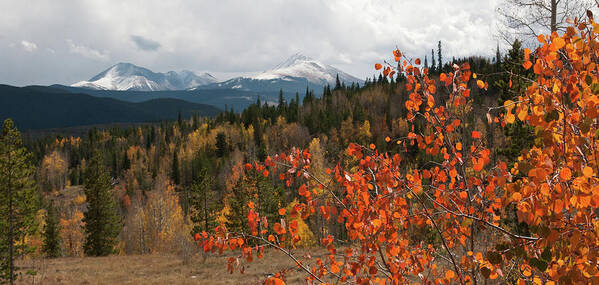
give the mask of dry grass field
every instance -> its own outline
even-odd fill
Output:
[[[196,255],[190,264],[184,265],[178,256],[149,255],[119,256],[99,257],[72,257],[52,259],[24,260],[17,264],[24,270],[35,269],[38,273],[34,276],[23,275],[17,284],[172,284],[260,284],[269,274],[274,273],[282,269],[287,269],[287,284],[305,284],[304,278],[305,274],[297,270],[292,261],[280,252],[271,251],[266,253],[262,259],[256,259],[251,263],[245,263],[245,275],[237,272],[229,274],[226,268],[227,258],[233,255],[217,256],[210,256],[202,263],[202,255]],[[302,255],[301,250],[296,253]],[[311,255],[314,256],[314,252],[310,251]]]

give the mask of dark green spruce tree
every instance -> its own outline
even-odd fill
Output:
[[[442,48],[441,41],[439,41],[438,44],[438,63],[437,72],[441,73],[442,71],[443,73],[442,56]]]
[[[43,234],[43,241],[42,252],[49,258],[53,258],[60,257],[61,253],[60,242],[60,233],[59,218],[56,212],[53,201],[49,201],[46,211],[46,217],[44,229]]]
[[[85,236],[84,251],[87,256],[105,256],[114,253],[117,242],[117,238],[121,230],[121,219],[117,212],[117,206],[111,190],[110,177],[104,164],[100,153],[96,152],[93,156],[86,170],[84,185],[87,203],[87,209],[84,213],[84,219],[83,217]]]
[[[495,84],[498,90],[498,103],[501,107],[508,100],[513,100],[522,92],[524,92],[529,85],[529,80],[535,75],[529,70],[525,70],[522,65],[524,61],[524,51],[519,41],[515,39],[511,48],[505,56],[501,64],[503,71],[503,75]],[[522,150],[531,148],[535,139],[534,130],[530,127],[526,126],[523,122],[517,120],[512,124],[508,124],[504,129],[504,134],[507,140],[505,146],[498,149],[498,154],[503,156],[508,159],[509,163],[513,164],[521,154]]]
[[[227,220],[226,225],[229,230],[236,232],[248,232],[249,228],[247,222],[247,218],[249,211],[248,203],[251,201],[255,204],[255,210],[263,216],[266,216],[268,221],[275,221],[279,219],[278,210],[282,205],[282,189],[273,185],[268,177],[265,177],[260,173],[254,170],[249,170],[237,183],[231,190],[229,201],[230,211],[226,216]]]
[[[2,131],[0,135],[0,283],[7,283],[14,284],[17,277],[16,268],[14,263],[15,257],[26,252],[30,247],[25,244],[16,242],[23,240],[26,235],[34,232],[37,228],[35,217],[38,206],[39,196],[34,183],[33,177],[35,169],[31,162],[31,155],[22,144],[21,136],[11,119],[6,119],[3,124]]]
[[[198,233],[204,231],[209,232],[217,226],[216,218],[216,214],[218,210],[218,205],[215,193],[212,188],[214,180],[206,168],[202,167],[198,172],[197,178],[194,181],[191,186],[189,194],[189,216],[194,225],[193,229],[193,233]]]
[[[226,136],[223,132],[218,132],[216,138],[216,153],[217,157],[223,157],[228,154],[229,147]]]
[[[432,60],[430,69],[430,73],[433,74],[435,73],[436,68],[436,64],[434,52],[434,49],[431,49],[431,60]]]
[[[519,94],[525,91],[534,75],[531,70],[525,70],[522,65],[524,61],[524,51],[519,41],[515,39],[511,48],[504,57],[501,66],[503,76],[497,80],[495,84],[498,90],[498,103],[501,107],[508,100],[517,100]],[[535,141],[534,129],[517,119],[514,123],[506,125],[503,131],[506,140],[501,147],[496,148],[497,154],[507,160],[508,167],[511,168],[523,151],[532,147]],[[507,211],[510,215],[502,221],[516,233],[523,235],[530,235],[528,224],[518,221],[516,205],[509,205]],[[525,168],[526,162],[519,163],[520,172],[526,172]],[[520,179],[520,175],[516,175],[513,179]]]
[[[180,176],[179,163],[178,154],[176,150],[173,153],[172,166],[172,170],[171,177],[173,181],[176,185],[179,185],[180,183]]]

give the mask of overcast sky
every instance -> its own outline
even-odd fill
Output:
[[[395,45],[410,56],[422,57],[436,47],[438,39],[443,42],[443,53],[446,58],[475,54],[489,56],[494,54],[497,43],[495,35],[495,8],[499,0],[362,0],[303,0],[293,1],[273,0],[231,1],[227,0],[201,1],[162,0],[112,1],[104,0],[2,0],[0,23],[0,84],[22,85],[39,84],[69,84],[88,79],[117,62],[129,62],[160,72],[185,69],[197,72],[208,72],[222,80],[238,75],[251,74],[271,68],[296,52],[315,58],[361,78],[374,75],[373,63],[392,58],[391,53]]]

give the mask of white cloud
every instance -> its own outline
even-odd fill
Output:
[[[87,46],[74,43],[72,40],[68,39],[66,42],[68,46],[71,53],[78,54],[88,58],[93,59],[104,61],[106,61],[110,59],[108,53],[97,50]]]
[[[139,1],[98,0],[81,1],[77,0],[52,1],[41,0],[2,0],[0,10],[9,12],[0,21],[0,59],[5,69],[20,69],[20,74],[6,73],[1,83],[60,83],[69,84],[89,77],[117,62],[130,62],[158,71],[187,69],[207,71],[222,78],[269,69],[298,51],[362,78],[374,75],[373,63],[391,57],[391,51],[397,46],[410,56],[422,57],[436,47],[439,40],[443,41],[443,54],[446,59],[474,54],[493,56],[497,41],[494,36],[496,4],[503,0],[405,0],[399,1],[377,0],[263,0],[257,1],[213,0],[144,0],[142,5]],[[23,55],[7,53],[9,42],[19,42],[23,35],[36,39],[37,45],[56,50],[54,55],[37,58],[31,65]],[[40,69],[43,65],[47,70],[60,69],[43,76],[35,77],[31,71]]]
[[[21,42],[21,46],[24,50],[28,52],[32,52],[36,50],[38,48],[36,44],[32,42],[23,40]]]

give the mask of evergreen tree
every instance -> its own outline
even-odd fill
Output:
[[[495,59],[495,63],[498,68],[501,64],[501,56],[499,48],[499,45],[497,44],[496,54]]]
[[[524,61],[524,51],[519,41],[515,39],[511,48],[505,56],[502,64],[502,68],[505,72],[503,76],[495,84],[499,92],[498,104],[503,105],[506,100],[513,100],[517,98],[517,94],[523,93],[530,84],[525,78],[531,78],[534,76],[531,70],[525,70],[522,65]],[[523,149],[527,149],[531,148],[534,142],[534,130],[530,127],[525,126],[520,120],[508,125],[504,129],[504,133],[507,138],[507,142],[504,148],[498,148],[498,153],[506,157],[509,162],[513,163],[521,153]]]
[[[434,49],[431,49],[431,57],[432,61],[431,66],[431,73],[434,73],[436,69],[436,64],[435,60]]]
[[[227,153],[228,155],[228,148],[229,150],[228,144],[226,139],[226,135],[222,132],[218,132],[216,138],[216,153],[217,157],[224,157]]]
[[[284,90],[280,89],[279,96],[279,100],[277,108],[277,112],[280,114],[284,114],[285,113],[287,108],[285,100],[283,95],[283,91]]]
[[[199,128],[199,116],[198,111],[195,111],[193,115],[193,129],[195,130]]]
[[[180,184],[180,172],[179,167],[178,154],[176,150],[176,148],[173,152],[172,167],[171,178],[176,185]]]
[[[123,156],[123,167],[122,165],[123,170],[127,170],[130,169],[131,165],[131,163],[128,157],[127,152],[128,151],[124,151]]]
[[[339,74],[337,74],[336,77],[336,83],[334,89],[335,90],[339,90],[341,87],[341,83],[339,78]]]
[[[269,222],[276,221],[281,217],[278,214],[278,210],[282,205],[282,190],[276,187],[269,181],[268,177],[265,177],[260,173],[254,170],[250,170],[243,176],[231,190],[228,200],[228,204],[230,208],[230,212],[226,215],[227,221],[226,223],[227,229],[237,232],[249,232],[247,218],[249,210],[248,203],[253,202],[255,206],[255,211],[259,212],[261,216],[265,216]]]
[[[61,256],[60,242],[60,238],[59,234],[60,230],[59,225],[59,218],[56,212],[53,201],[48,202],[44,231],[43,234],[43,243],[42,250],[46,257],[51,258],[55,258]]]
[[[442,66],[443,68],[442,61],[442,54],[441,41],[439,41],[438,44],[438,65],[437,70],[439,73],[442,72]]]
[[[114,252],[117,242],[117,238],[121,230],[121,220],[117,213],[117,208],[116,203],[111,191],[110,178],[102,160],[100,153],[96,152],[91,159],[89,164],[86,169],[84,186],[87,203],[87,209],[84,213],[84,219],[83,217],[85,236],[84,251],[86,255],[93,256],[105,256]]]
[[[426,68],[429,68],[428,64],[427,55],[425,55],[424,63],[424,67]]]
[[[215,193],[212,189],[214,180],[210,175],[207,169],[202,167],[199,171],[198,177],[195,180],[191,186],[189,196],[189,215],[190,219],[194,224],[193,233],[198,233],[204,231],[208,232],[217,226],[216,219],[216,213],[218,209],[218,205]]]
[[[22,241],[27,234],[31,234],[36,230],[35,217],[38,204],[38,194],[35,187],[33,177],[35,169],[30,161],[32,156],[22,144],[21,136],[11,119],[6,119],[3,124],[2,131],[0,135],[0,283],[8,281],[10,284],[14,284],[16,276],[14,261],[15,256],[23,254],[28,248],[25,243],[16,243]]]

